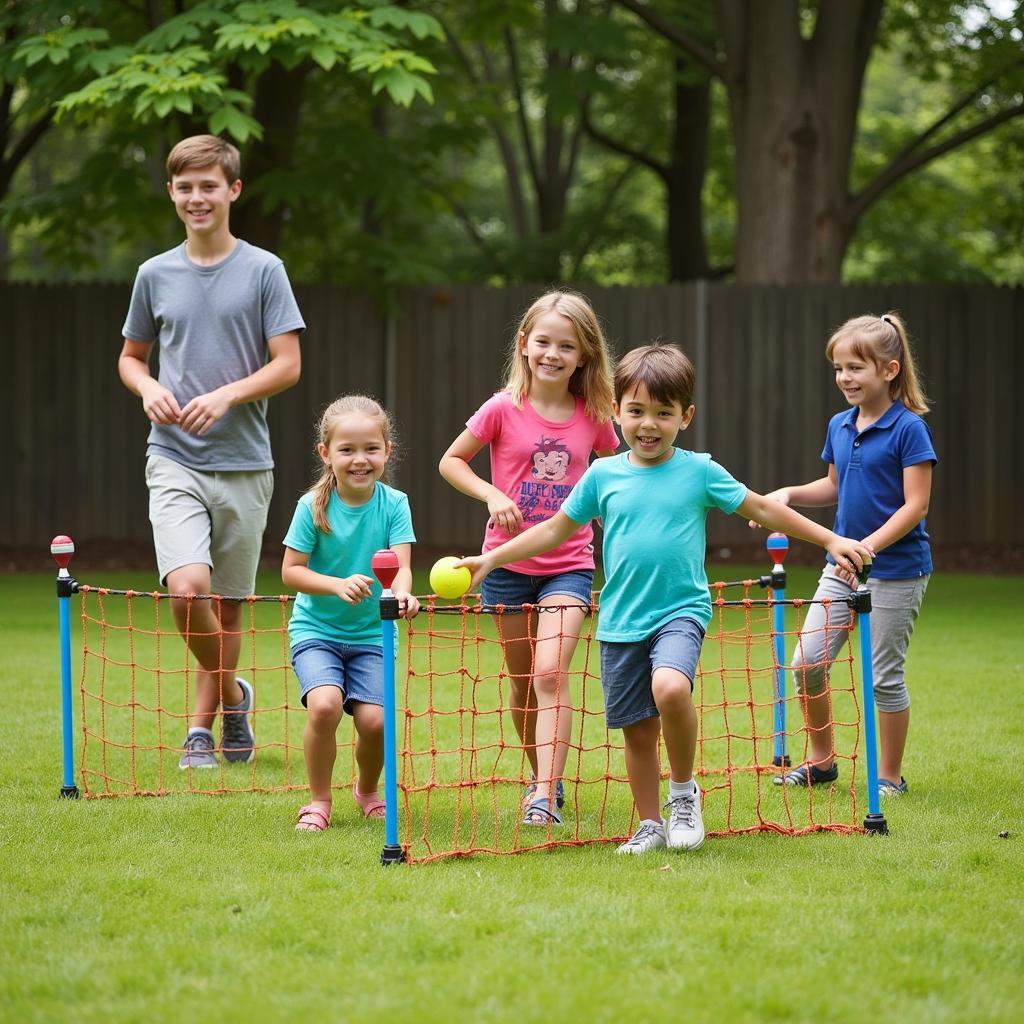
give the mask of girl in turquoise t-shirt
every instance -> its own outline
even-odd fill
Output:
[[[313,487],[300,499],[284,542],[282,582],[298,591],[289,625],[292,663],[301,686],[301,699],[308,712],[303,742],[312,799],[299,810],[297,830],[320,832],[329,826],[332,800],[331,780],[336,754],[336,733],[345,711],[353,717],[357,736],[355,754],[359,773],[352,794],[365,817],[384,818],[384,805],[377,788],[383,764],[383,652],[377,603],[382,587],[369,573],[373,552],[390,546],[397,554],[400,567],[393,586],[403,617],[414,618],[420,607],[412,593],[411,544],[415,541],[407,495],[380,482],[393,448],[391,419],[375,400],[354,394],[336,399],[321,416],[316,450],[325,467]]]

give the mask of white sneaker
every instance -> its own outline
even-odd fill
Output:
[[[665,831],[668,849],[697,850],[705,841],[705,832],[701,809],[700,790],[694,780],[694,792],[690,795],[683,795],[672,798],[664,805],[670,811]]]
[[[618,847],[617,854],[630,854],[637,855],[644,854],[657,849],[664,849],[666,845],[664,823],[658,824],[652,821],[642,820],[632,837],[625,843]]]

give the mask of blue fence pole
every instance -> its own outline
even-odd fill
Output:
[[[381,864],[385,866],[406,861],[405,851],[399,843],[398,832],[398,803],[395,678],[395,622],[400,616],[399,603],[390,588],[399,568],[397,555],[390,549],[382,549],[374,554],[371,565],[374,574],[384,588],[379,601],[383,652],[384,763],[385,787],[385,845],[381,853]]]
[[[773,671],[774,701],[774,747],[773,766],[788,767],[792,762],[786,751],[785,660],[785,632],[784,609],[786,574],[783,562],[790,546],[786,534],[776,532],[769,535],[766,541],[766,547],[773,562],[769,584],[772,591],[774,664]]]
[[[853,599],[853,608],[857,614],[857,622],[860,633],[860,643],[865,742],[868,813],[864,820],[864,829],[870,833],[888,834],[887,821],[881,812],[878,779],[876,716],[873,681],[873,664],[871,634],[871,597],[867,582],[870,572],[870,563],[866,563],[858,576],[859,584]]]
[[[63,783],[58,797],[65,799],[79,799],[80,793],[75,783],[74,769],[73,716],[71,650],[70,596],[78,590],[78,585],[68,571],[68,566],[75,549],[70,537],[60,535],[52,539],[50,551],[58,566],[56,585],[58,599],[61,678],[62,757]]]

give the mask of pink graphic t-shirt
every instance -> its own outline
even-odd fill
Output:
[[[490,446],[491,482],[516,502],[523,516],[525,529],[554,515],[587,468],[592,452],[617,450],[619,441],[611,422],[599,423],[586,413],[584,400],[577,396],[574,414],[565,422],[554,422],[541,417],[525,397],[521,409],[517,409],[508,393],[501,392],[491,397],[467,422],[467,428],[482,443]],[[569,571],[594,568],[593,529],[588,523],[559,548],[527,560],[506,565],[506,569],[530,575],[549,576]],[[488,551],[512,538],[503,530],[488,522],[482,550]]]

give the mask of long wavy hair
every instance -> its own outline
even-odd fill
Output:
[[[827,344],[825,352],[826,360],[832,361],[835,348],[841,342],[848,342],[853,352],[859,359],[872,362],[880,368],[892,360],[898,362],[900,369],[888,386],[891,400],[900,400],[911,411],[923,416],[929,411],[929,401],[921,385],[907,331],[901,317],[895,312],[888,312],[880,316],[866,315],[850,319],[834,331]]]
[[[600,423],[612,418],[612,358],[598,318],[589,301],[581,294],[564,289],[547,292],[535,300],[523,315],[509,345],[503,389],[510,394],[516,407],[521,409],[523,400],[529,393],[533,377],[527,359],[521,350],[523,340],[528,338],[538,319],[548,312],[555,311],[568,319],[572,325],[584,359],[583,365],[577,368],[569,382],[569,393],[583,398],[586,412]]]
[[[339,397],[324,409],[316,429],[315,449],[319,457],[320,446],[329,447],[329,442],[336,422],[343,416],[356,413],[378,421],[388,454],[388,464],[385,469],[384,480],[388,478],[391,460],[395,446],[395,433],[391,417],[375,399],[364,395],[354,394]],[[326,535],[330,533],[327,511],[331,494],[336,488],[337,482],[330,465],[324,465],[307,493],[313,494],[312,508],[315,526]]]

